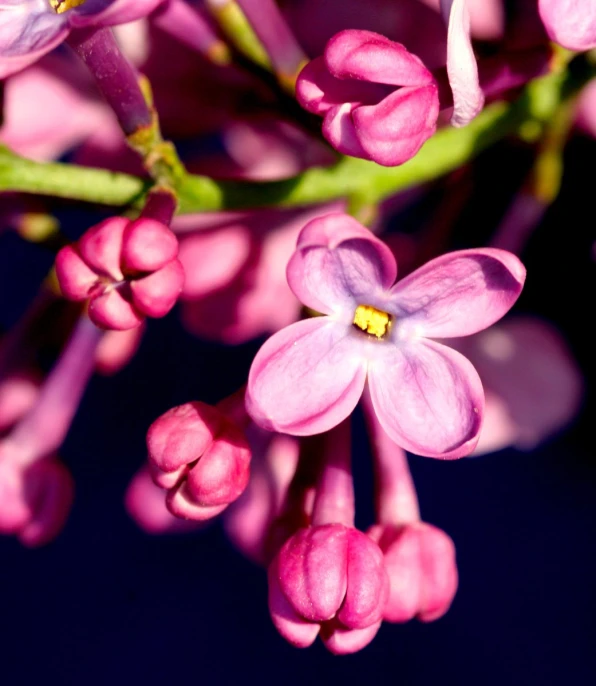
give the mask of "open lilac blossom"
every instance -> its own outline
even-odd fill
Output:
[[[163,223],[147,218],[141,218],[133,222],[123,217],[112,217],[88,230],[75,245],[63,248],[56,257],[56,273],[64,296],[75,301],[89,301],[89,317],[97,326],[108,329],[125,330],[139,326],[146,316],[161,317],[168,313],[175,303],[182,289],[184,278],[183,267],[177,258],[178,243],[174,234]]]
[[[148,14],[164,0],[3,0],[0,10],[0,78],[4,78],[31,64],[64,41],[72,29],[110,26],[132,21]]]
[[[596,47],[596,3],[592,0],[539,0],[538,4],[540,15],[550,38],[567,49],[579,51],[588,50]]]
[[[491,248],[457,251],[436,258],[394,285],[397,274],[397,265],[390,249],[351,217],[341,214],[331,214],[311,221],[302,231],[287,270],[288,284],[304,305],[325,315],[293,324],[271,337],[257,353],[249,374],[246,401],[251,416],[264,428],[296,435],[311,435],[331,429],[351,414],[368,382],[373,406],[384,429],[397,444],[412,452],[432,457],[455,458],[471,453],[478,440],[484,405],[482,385],[472,364],[457,352],[431,339],[470,335],[493,324],[511,308],[522,290],[526,269],[512,253]]]
[[[190,402],[170,410],[153,422],[147,433],[147,443],[150,465],[155,484],[168,491],[166,502],[169,511],[178,517],[200,521],[212,518],[221,512],[241,495],[248,483],[251,452],[243,433],[221,410],[200,402]]]
[[[346,30],[339,33],[328,42],[323,56],[314,59],[303,69],[298,78],[296,94],[301,105],[309,111],[324,117],[323,135],[341,153],[374,161],[385,166],[394,166],[402,164],[415,155],[422,145],[435,131],[439,108],[438,90],[433,76],[420,59],[411,53],[402,45],[371,31]]]

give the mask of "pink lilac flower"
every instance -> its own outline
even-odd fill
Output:
[[[166,502],[169,511],[178,517],[200,521],[212,518],[221,512],[241,495],[248,483],[251,452],[243,432],[219,409],[200,402],[190,402],[170,410],[153,422],[147,433],[147,443],[150,465],[155,484],[168,491]]]
[[[41,387],[32,406],[0,441],[0,533],[17,535],[24,545],[35,546],[45,544],[57,535],[65,521],[72,502],[73,484],[69,473],[55,456],[65,437],[94,367],[94,353],[102,333],[84,316],[79,321],[61,355]]]
[[[389,596],[383,614],[384,620],[392,622],[406,622],[416,617],[422,621],[433,621],[443,615],[449,608],[457,590],[458,580],[454,543],[444,531],[421,520],[417,495],[409,469],[405,452],[391,440],[381,426],[370,403],[370,398],[366,395],[364,404],[365,414],[371,435],[374,460],[376,523],[366,532],[379,546],[384,554],[384,561],[390,582]]]
[[[516,317],[499,323],[490,329],[466,338],[449,341],[450,345],[469,358],[479,373],[486,392],[486,414],[478,444],[473,454],[477,455],[512,446],[522,450],[532,449],[571,422],[578,412],[583,394],[582,374],[564,339],[553,325],[540,319],[528,317]]]
[[[596,3],[592,0],[539,0],[538,4],[540,15],[550,38],[564,47],[572,50],[583,51],[596,47]]]
[[[303,69],[298,78],[296,92],[299,103],[309,111],[324,117],[323,135],[340,152],[390,166],[402,164],[415,155],[425,141],[435,132],[439,108],[438,90],[434,78],[419,58],[409,52],[404,46],[376,33],[358,30],[347,30],[339,33],[328,42],[323,56],[314,59]]]
[[[0,534],[16,535],[22,544],[33,547],[45,544],[52,540],[63,528],[72,504],[74,488],[72,478],[64,465],[54,457],[36,461],[30,464],[20,456],[20,450],[5,440],[0,447]]]
[[[246,401],[251,417],[266,429],[298,435],[310,435],[331,429],[352,413],[367,383],[374,408],[384,429],[396,444],[413,452],[433,457],[454,458],[470,453],[476,445],[482,421],[484,402],[481,380],[470,362],[457,352],[431,339],[470,335],[493,324],[511,308],[521,292],[526,272],[518,258],[505,251],[487,248],[456,251],[434,259],[394,285],[398,265],[388,247],[352,218],[342,214],[332,214],[312,220],[302,231],[286,272],[290,288],[304,305],[325,315],[294,323],[271,337],[257,353],[249,374]]]
[[[144,466],[134,475],[129,484],[125,496],[125,506],[129,515],[142,530],[149,534],[154,535],[181,533],[186,533],[198,530],[202,526],[200,522],[182,519],[172,514],[168,509],[165,502],[163,489],[156,485],[153,480],[148,466]]]
[[[280,515],[292,479],[297,469],[300,445],[298,439],[284,434],[273,434],[265,431],[253,424],[247,432],[253,455],[250,481],[242,496],[225,512],[224,523],[226,533],[236,547],[246,556],[253,561],[264,565],[268,562],[270,531],[276,518]]]
[[[132,222],[123,217],[112,217],[89,229],[75,245],[63,248],[58,254],[56,260],[56,274],[65,298],[77,301],[89,301],[89,317],[97,325],[103,328],[121,330],[133,328],[140,325],[145,317],[162,317],[173,307],[182,289],[184,278],[183,267],[177,258],[178,244],[176,237],[164,223],[144,217]]]
[[[7,80],[5,87],[4,121],[0,130],[0,142],[4,143],[14,152],[34,160],[43,161],[56,159],[86,139],[95,131],[105,125],[111,126],[113,116],[105,104],[90,97],[88,92],[90,80],[81,64],[57,55],[48,55],[36,64]],[[68,126],[65,125],[65,112],[68,112]]]
[[[319,634],[326,647],[333,653],[340,654],[355,652],[369,643],[380,627],[389,591],[389,583],[381,550],[368,536],[354,528],[354,497],[350,461],[350,436],[348,423],[344,422],[325,437],[325,452],[316,491],[311,526],[300,529],[285,542],[270,565],[268,572],[270,613],[275,626],[284,638],[297,647],[308,647]]]
[[[147,15],[164,0],[3,0],[0,10],[0,79],[24,68],[63,42],[67,37],[72,29],[108,26],[129,22]]]
[[[264,334],[274,332],[299,319],[300,304],[288,286],[285,276],[285,267],[293,252],[297,235],[306,222],[319,215],[321,211],[344,209],[342,202],[301,210],[255,210],[240,214],[228,213],[179,216],[173,220],[172,227],[181,240],[179,258],[183,265],[186,277],[181,297],[183,323],[190,332],[202,338],[233,344],[241,343]]]

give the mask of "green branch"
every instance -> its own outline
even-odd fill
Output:
[[[389,168],[355,158],[343,157],[332,167],[310,169],[291,179],[274,182],[225,182],[194,175],[183,176],[177,187],[181,213],[275,206],[297,206],[324,202],[345,197],[354,202],[375,203],[406,188],[434,180],[468,162],[483,150],[510,134],[526,129],[541,130],[564,100],[582,84],[589,76],[560,72],[535,80],[514,104],[498,103],[490,106],[465,128],[457,129],[447,127],[437,132],[413,159],[400,167]],[[150,187],[150,182],[130,175],[59,163],[39,163],[24,159],[0,146],[0,190],[39,194],[115,206],[138,205]]]

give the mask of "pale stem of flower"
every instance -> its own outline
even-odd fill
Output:
[[[351,469],[351,447],[349,418],[325,434],[323,461],[317,485],[311,525],[316,526],[334,523],[342,524],[348,527],[353,527],[355,510],[353,481]]]
[[[95,365],[95,350],[103,334],[101,330],[94,326],[87,317],[83,316],[79,321],[64,350],[45,381],[34,406],[17,425],[5,440],[14,445],[21,464],[30,464],[41,458],[55,453],[62,443],[68,431]]]
[[[406,454],[404,450],[392,441],[380,425],[371,404],[369,394],[365,393],[363,397],[363,406],[370,436],[374,457],[376,518],[378,524],[402,524],[420,521],[419,505],[416,491],[409,468]]]

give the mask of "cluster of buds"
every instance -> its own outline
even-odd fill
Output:
[[[269,612],[278,632],[295,647],[308,647],[319,637],[332,654],[354,653],[369,644],[384,622],[435,621],[448,611],[459,585],[454,543],[448,533],[422,519],[406,453],[448,461],[508,447],[532,448],[571,421],[581,404],[582,377],[555,327],[532,317],[504,320],[522,293],[527,271],[519,258],[560,188],[564,144],[573,124],[574,91],[594,76],[580,101],[582,125],[596,138],[594,55],[571,54],[596,49],[595,0],[537,0],[533,4],[490,0],[328,0],[187,0],[5,0],[0,5],[0,90],[4,121],[0,130],[0,191],[10,191],[0,211],[1,227],[53,251],[54,268],[29,311],[0,343],[0,531],[32,547],[50,542],[64,526],[73,498],[74,482],[57,456],[93,371],[114,374],[133,358],[150,318],[164,318],[180,300],[182,323],[191,334],[228,346],[268,335],[243,377],[241,391],[213,406],[198,399],[172,408],[155,420],[147,431],[148,461],[132,479],[125,499],[128,512],[150,534],[194,531],[221,514],[229,538],[246,556],[267,569]],[[474,154],[506,134],[518,135],[535,153],[534,165],[484,248],[476,235],[463,247],[453,218],[467,205],[466,170]],[[367,421],[375,479],[375,520],[357,530],[350,419],[359,405]],[[52,196],[120,208],[69,243],[53,214]],[[402,209],[422,216],[421,226],[405,235],[394,230]],[[46,341],[56,360],[45,377],[36,366]]]

